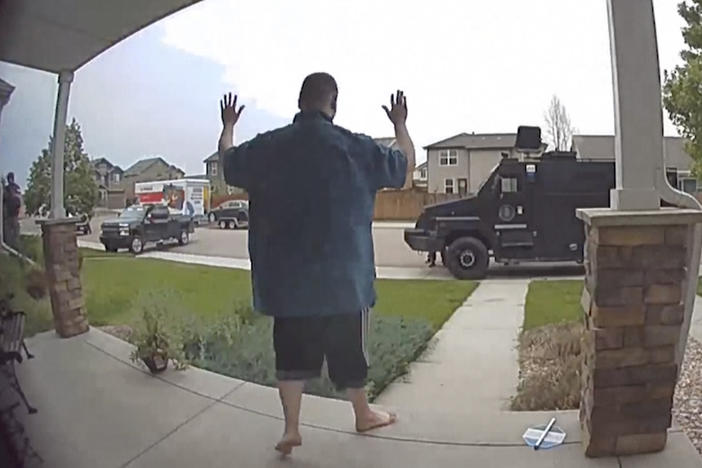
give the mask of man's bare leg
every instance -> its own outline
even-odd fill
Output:
[[[301,445],[302,441],[299,429],[299,419],[301,408],[301,401],[305,383],[306,382],[294,380],[295,381],[279,381],[278,384],[279,393],[283,409],[285,421],[285,428],[283,436],[275,447],[282,455],[288,455],[292,452],[293,448]]]
[[[347,395],[352,404],[356,419],[356,428],[357,432],[363,432],[393,424],[397,420],[397,416],[391,412],[377,411],[371,409],[368,403],[366,392],[364,388],[358,388],[354,389],[350,388],[347,391]]]

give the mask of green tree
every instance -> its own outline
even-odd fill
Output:
[[[686,150],[694,160],[693,172],[698,177],[702,177],[702,0],[689,0],[678,4],[678,11],[686,24],[682,30],[683,36],[686,46],[680,54],[684,64],[678,66],[671,72],[666,71],[664,75],[663,101],[672,121],[686,141]]]
[[[69,213],[92,213],[98,199],[98,187],[93,177],[89,156],[84,150],[80,126],[74,118],[66,128],[66,139],[64,149],[64,206]],[[36,214],[42,205],[50,208],[51,202],[51,170],[52,162],[50,149],[54,138],[49,138],[48,148],[43,149],[41,154],[31,167],[24,199],[26,209],[29,213]]]

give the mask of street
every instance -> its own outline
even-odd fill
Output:
[[[189,244],[185,246],[170,245],[166,247],[169,251],[192,254],[244,259],[248,259],[247,230],[224,230],[214,226],[205,225],[196,228]],[[386,267],[425,267],[426,254],[416,252],[411,250],[404,241],[403,232],[405,228],[412,227],[412,223],[390,222],[374,222],[373,233],[376,265]],[[544,264],[525,263],[518,265],[505,266],[493,263],[490,269],[490,276],[508,276],[531,277],[556,276],[583,276],[583,268],[572,263]],[[98,215],[91,220],[92,234],[78,237],[86,241],[99,242],[100,225],[104,220],[117,215]],[[39,234],[39,228],[32,218],[21,219],[21,231],[26,234]],[[155,249],[154,245],[148,245],[147,250]],[[436,268],[443,268],[438,261]]]

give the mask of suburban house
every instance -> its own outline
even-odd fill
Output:
[[[104,208],[115,209],[124,208],[126,199],[123,178],[124,171],[118,166],[113,164],[105,158],[101,157],[91,161],[91,165],[93,169],[93,177],[98,186],[99,197],[97,206]]]
[[[426,162],[416,167],[413,173],[413,182],[412,187],[415,188],[426,190],[427,186],[427,166]],[[374,138],[374,141],[382,145],[395,149],[399,149],[395,137],[381,137],[379,138]]]
[[[430,193],[451,193],[463,195],[476,193],[500,160],[504,157],[522,158],[524,154],[515,149],[516,133],[488,134],[462,133],[426,146],[427,156],[427,188]],[[544,143],[537,155],[545,151],[546,146]]]
[[[204,160],[206,168],[206,173],[204,177],[210,181],[213,194],[221,195],[226,194],[230,195],[244,193],[244,190],[240,188],[227,185],[224,178],[223,163],[220,161],[219,152],[214,152]]]
[[[185,177],[185,172],[175,166],[170,164],[161,157],[141,159],[125,170],[122,177],[125,190],[126,199],[133,199],[135,196],[135,183],[162,180],[166,180],[181,179]]]
[[[678,178],[678,189],[691,193],[696,193],[698,190],[698,182],[696,178],[691,176],[693,161],[685,150],[685,140],[680,137],[669,137],[664,137],[664,160],[667,168],[676,170]],[[614,160],[615,156],[615,140],[613,135],[573,135],[573,146],[579,159],[590,160]]]
[[[428,162],[426,161],[415,167],[413,174],[413,187],[425,190],[427,190],[428,184]]]

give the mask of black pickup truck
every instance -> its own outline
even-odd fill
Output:
[[[194,224],[191,216],[183,215],[172,215],[169,211],[167,206],[159,205],[148,205],[144,206],[133,206],[123,211],[118,218],[102,222],[100,240],[107,251],[114,252],[121,248],[128,248],[132,253],[137,254],[141,253],[148,242],[161,242],[169,240],[177,240],[180,245],[186,245],[189,241],[190,235],[194,230]]]

